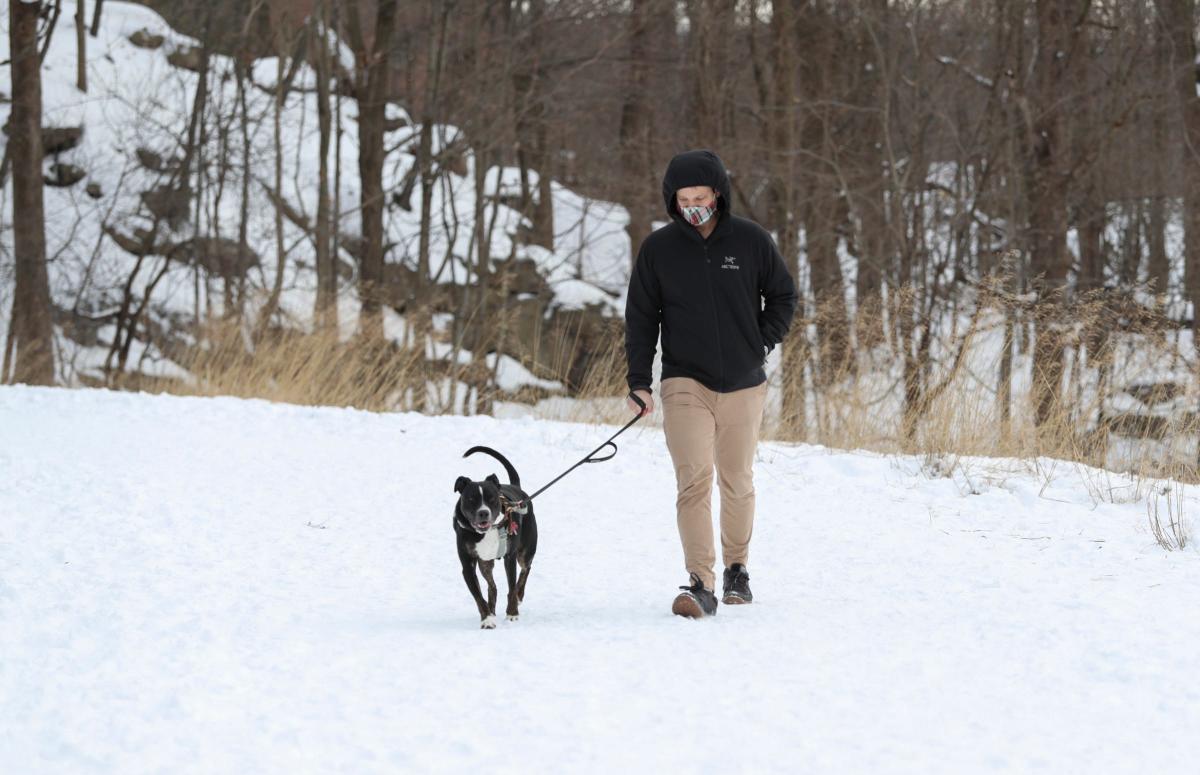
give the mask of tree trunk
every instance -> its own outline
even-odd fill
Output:
[[[384,125],[389,76],[388,60],[399,0],[381,0],[378,5],[370,43],[361,25],[356,3],[347,4],[358,63],[357,72],[356,96],[359,106],[359,171],[361,183],[361,209],[363,256],[360,268],[360,289],[361,311],[359,327],[360,335],[369,342],[383,340],[382,290],[384,255],[384,231],[383,226],[384,196],[382,178],[384,158]]]
[[[871,0],[861,21],[860,52],[862,71],[863,135],[857,140],[862,150],[860,168],[856,172],[857,182],[851,195],[860,225],[856,285],[856,329],[859,349],[869,350],[884,340],[884,316],[880,312],[880,298],[884,268],[888,265],[886,204],[884,194],[884,155],[888,94],[884,78],[887,66],[887,0]]]
[[[239,104],[242,158],[241,181],[241,201],[238,232],[238,266],[242,268],[246,267],[249,250],[248,241],[249,210],[250,206],[251,150],[247,93],[248,69],[244,61],[238,60],[235,64],[236,85]],[[239,271],[236,289],[236,315],[240,320],[244,314],[246,271]],[[227,307],[226,317],[231,319],[234,315],[233,294],[227,278],[224,282]]]
[[[287,254],[284,238],[282,190],[283,170],[283,156],[282,115],[288,89],[285,83],[285,66],[284,45],[278,45],[276,79],[272,127],[273,131],[272,142],[275,150],[273,188],[280,201],[275,202],[274,227],[276,242],[276,266],[270,294],[259,316],[255,332],[257,340],[262,340],[270,326],[271,320],[277,310],[282,293]]]
[[[331,251],[331,222],[329,187],[329,155],[332,127],[329,81],[333,75],[329,47],[328,5],[326,0],[319,0],[317,22],[313,27],[314,64],[316,73],[319,136],[318,153],[318,197],[315,230],[315,261],[317,273],[317,290],[314,313],[315,328],[320,331],[336,330],[337,321],[336,292],[337,281],[336,258]]]
[[[1069,55],[1078,31],[1072,29],[1077,4],[1067,0],[1037,0],[1037,49],[1026,124],[1026,150],[1030,216],[1028,227],[1031,275],[1038,300],[1039,314],[1036,326],[1033,359],[1032,394],[1037,426],[1045,426],[1060,410],[1065,346],[1062,314],[1070,262],[1066,244],[1067,217],[1066,204],[1067,174],[1065,170],[1064,123]]]
[[[1105,229],[1107,224],[1106,209],[1094,187],[1089,185],[1088,189],[1084,192],[1077,206],[1076,226],[1079,240],[1079,260],[1078,289],[1083,294],[1098,290],[1103,287],[1105,266],[1103,246]]]
[[[42,163],[40,66],[37,35],[40,4],[9,0],[9,29],[11,58],[12,108],[9,123],[8,153],[12,169],[13,205],[13,243],[15,262],[15,285],[10,336],[15,353],[12,382],[48,385],[54,383],[52,312],[46,258]]]
[[[514,70],[513,81],[517,98],[515,126],[518,162],[521,168],[522,214],[530,219],[529,243],[553,250],[554,229],[552,201],[548,194],[551,175],[549,139],[541,60],[546,47],[545,20],[546,0],[530,0],[524,21],[529,30],[528,47],[530,60]],[[538,173],[537,198],[533,194],[528,179],[530,169]]]
[[[75,18],[77,51],[77,88],[82,92],[86,93],[88,89],[87,80],[86,34],[87,28],[85,17],[85,3],[81,0],[77,0],[76,14]]]
[[[797,105],[797,17],[794,0],[774,0],[770,28],[771,52],[769,60],[772,75],[769,85],[763,84],[764,109],[774,119],[763,123],[763,143],[770,151],[770,172],[768,178],[768,222],[775,229],[780,252],[799,289],[801,309],[804,305],[804,293],[801,287],[799,231],[800,223],[799,187],[795,152],[800,118]],[[780,429],[788,438],[805,439],[807,410],[805,384],[808,350],[806,325],[794,324],[782,344]]]
[[[1196,47],[1194,35],[1195,0],[1157,0],[1159,13],[1168,38],[1169,64],[1182,145],[1181,174],[1183,194],[1183,222],[1185,231],[1184,298],[1192,304],[1193,310],[1200,309],[1200,99],[1196,93],[1196,73],[1195,69]],[[1200,352],[1200,327],[1197,323],[1200,315],[1192,313],[1193,344]]]
[[[731,33],[735,26],[734,21],[736,3],[732,0],[690,0],[686,3],[689,22],[689,46],[693,96],[694,138],[699,147],[717,149],[722,147],[732,128],[731,112],[733,105],[729,95],[732,68],[729,57]]]
[[[90,32],[91,37],[97,37],[98,35],[101,18],[101,14],[103,5],[103,0],[96,0]],[[82,0],[80,0],[81,7],[83,4]]]
[[[1167,157],[1167,149],[1171,147],[1169,137],[1167,105],[1171,103],[1170,53],[1167,35],[1161,24],[1155,24],[1153,33],[1154,47],[1153,57],[1154,77],[1163,99],[1152,108],[1151,125],[1151,144],[1155,151],[1152,155],[1152,172],[1153,176],[1149,206],[1150,210],[1147,231],[1148,253],[1148,281],[1159,299],[1165,299],[1170,292],[1169,263],[1166,248]]]
[[[830,187],[818,184],[817,190],[813,191],[805,211],[806,242],[813,296],[816,307],[814,317],[818,340],[819,385],[829,385],[854,363],[849,347],[843,275],[837,254],[838,229],[844,210],[837,192]]]
[[[647,205],[655,200],[656,189],[651,184],[651,120],[649,100],[650,66],[648,59],[651,48],[649,31],[652,6],[662,0],[633,0],[627,28],[630,41],[629,56],[630,63],[624,91],[619,132],[621,163],[621,199],[629,215],[627,230],[631,243],[630,263],[631,267],[641,243],[650,231],[653,210]]]

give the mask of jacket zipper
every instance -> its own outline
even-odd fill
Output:
[[[711,262],[709,251],[709,243],[705,239],[703,245],[706,265],[705,270],[706,282],[710,297],[710,303],[712,304],[714,323],[716,331],[716,344],[720,373],[720,385],[723,391],[726,386],[723,355],[721,347],[719,313],[712,285]]]

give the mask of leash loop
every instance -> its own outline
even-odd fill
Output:
[[[604,462],[611,459],[617,454],[618,448],[616,444],[609,440],[583,460],[582,462],[591,463],[595,463]],[[611,446],[612,452],[604,457],[591,457],[602,448]]]
[[[598,463],[610,460],[617,454],[618,448],[614,442],[615,438],[627,430],[640,420],[645,412],[646,403],[631,391],[627,396],[639,406],[639,412],[633,418],[601,445],[550,482],[525,499],[521,505],[527,504],[539,495],[580,466],[586,463]],[[593,457],[604,449],[611,446],[611,453],[603,457]]]

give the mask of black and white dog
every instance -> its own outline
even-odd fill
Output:
[[[493,473],[478,483],[463,475],[457,478],[454,489],[459,496],[454,512],[453,527],[465,582],[478,607],[483,630],[496,628],[497,589],[493,576],[494,561],[503,559],[508,584],[507,619],[513,621],[518,620],[518,605],[523,599],[533,557],[536,551],[538,534],[532,504],[520,486],[520,479],[514,467],[502,454],[488,447],[476,446],[464,453],[464,458],[479,451],[489,455],[503,464],[510,482],[504,486]],[[475,569],[477,565],[487,583],[487,600],[483,598]],[[519,563],[521,570],[519,580],[515,570]]]

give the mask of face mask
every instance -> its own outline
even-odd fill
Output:
[[[698,227],[708,222],[717,211],[716,202],[711,205],[689,206],[680,208],[682,214],[685,220],[690,224]]]

